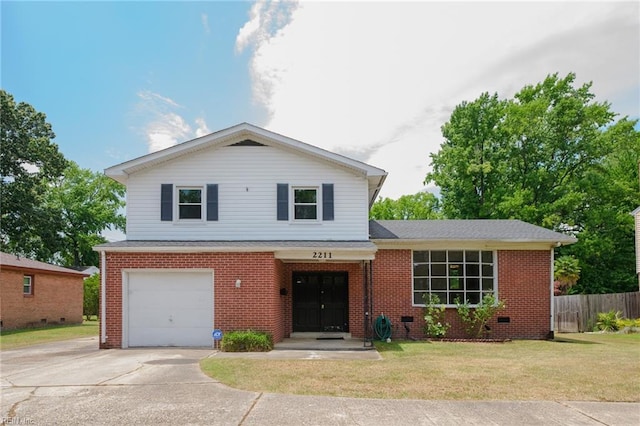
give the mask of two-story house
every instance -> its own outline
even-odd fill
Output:
[[[211,346],[213,330],[253,329],[269,332],[277,342],[296,333],[347,333],[354,337],[366,338],[374,318],[383,313],[395,325],[394,336],[403,337],[406,331],[399,327],[401,318],[413,317],[411,337],[422,338],[424,293],[436,293],[448,308],[447,316],[452,322],[451,337],[464,334],[455,318],[454,299],[477,303],[485,293],[492,293],[508,305],[493,324],[493,337],[541,339],[552,333],[553,247],[575,242],[571,237],[516,220],[368,221],[368,212],[388,175],[384,170],[245,123],[110,167],[104,173],[127,186],[127,240],[98,246],[102,272],[100,346],[106,348],[141,346]]]

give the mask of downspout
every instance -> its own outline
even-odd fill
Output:
[[[106,279],[106,255],[105,251],[101,251],[101,305],[100,324],[101,328],[100,335],[100,339],[101,345],[106,344]]]

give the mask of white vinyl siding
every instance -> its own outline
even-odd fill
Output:
[[[191,154],[129,176],[127,191],[127,239],[134,240],[368,240],[368,183],[366,177],[357,173],[324,161],[277,148],[265,146],[227,146]],[[204,187],[211,182],[218,184],[218,222],[181,223],[176,221],[160,221],[160,189],[162,183],[172,183],[176,188]],[[334,220],[328,221],[318,220],[313,222],[277,221],[277,183],[287,183],[292,188],[321,188],[323,183],[334,184]]]

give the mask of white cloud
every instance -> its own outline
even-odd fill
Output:
[[[460,101],[474,99],[486,91],[508,98],[525,85],[539,83],[547,74],[576,72],[578,83],[594,80],[593,91],[599,99],[611,101],[613,111],[638,117],[639,60],[639,7],[637,3],[566,3],[544,2],[531,3],[483,2],[336,3],[318,2],[296,4],[261,1],[253,6],[250,19],[239,32],[236,41],[236,51],[250,49],[254,98],[266,107],[270,117],[266,127],[283,134],[366,161],[390,172],[381,195],[395,198],[421,190],[430,161],[429,154],[437,151],[442,140],[440,128]]]
[[[210,132],[204,118],[201,117],[195,118],[196,130],[194,131],[185,118],[176,112],[176,110],[184,110],[182,106],[172,99],[150,91],[140,91],[138,94],[139,102],[136,109],[141,118],[142,122],[145,122],[143,129],[149,152],[153,152],[170,147],[176,144],[193,138],[202,136]]]
[[[146,130],[149,147],[149,152],[153,152],[170,147],[189,138],[192,133],[191,127],[185,121],[181,116],[172,112],[160,115],[157,120],[148,124]]]
[[[208,134],[212,132],[210,130],[208,127],[203,117],[197,117],[195,121],[198,127],[197,128],[195,132],[195,137],[200,137]]]
[[[210,34],[211,30],[210,29],[209,23],[208,16],[206,13],[202,13],[201,16],[201,21],[203,28],[203,29],[206,34]]]

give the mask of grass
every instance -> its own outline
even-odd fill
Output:
[[[0,335],[0,349],[3,350],[11,349],[56,341],[72,339],[81,337],[98,336],[98,321],[91,321],[84,321],[83,324],[73,325],[65,325],[49,326],[38,328],[31,328],[2,331]]]
[[[207,358],[200,364],[205,373],[231,387],[259,392],[374,398],[440,400],[573,400],[596,401],[640,401],[640,334],[561,334],[553,341],[515,341],[507,343],[400,342],[385,343],[376,342],[376,346],[383,357],[383,361],[343,360],[280,360],[221,358]]]

